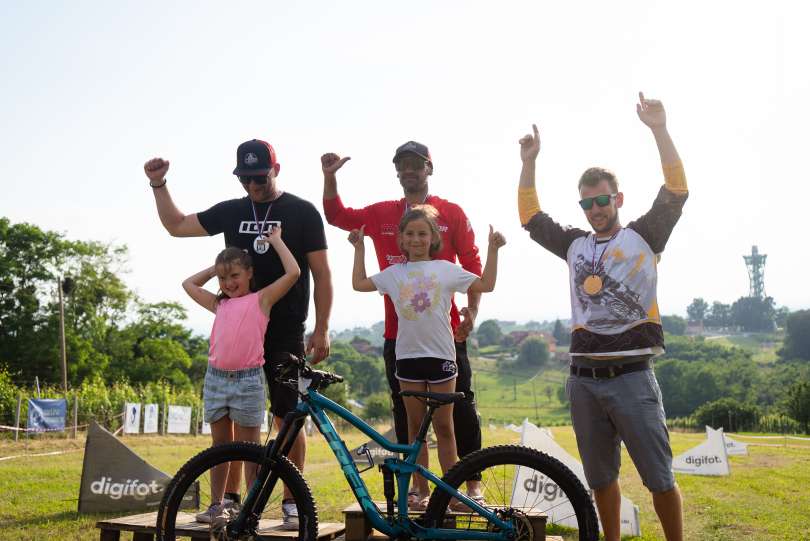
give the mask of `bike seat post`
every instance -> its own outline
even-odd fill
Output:
[[[433,415],[437,406],[436,404],[429,400],[427,400],[426,403],[427,407],[427,411],[423,419],[416,438],[424,443],[426,442],[426,438],[428,430],[432,420]]]

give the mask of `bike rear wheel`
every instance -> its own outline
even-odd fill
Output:
[[[244,471],[252,466],[257,470],[265,463],[266,447],[254,443],[242,442],[233,442],[212,447],[191,458],[177,473],[167,487],[160,505],[157,522],[157,540],[164,541],[179,539],[178,530],[185,529],[181,525],[193,520],[196,514],[205,511],[212,502],[211,475],[212,469],[219,466],[221,470],[234,461],[243,463],[239,493],[243,502],[249,488],[245,484]],[[274,530],[282,530],[282,514],[283,484],[288,487],[296,504],[298,515],[297,539],[316,541],[318,526],[316,507],[308,485],[298,470],[287,458],[282,456],[277,458],[273,468],[279,479],[260,514],[261,519],[270,519],[263,524]],[[212,539],[231,539],[222,533],[227,523],[235,518],[234,512],[229,520],[220,518],[212,526]],[[196,527],[206,529],[208,525],[198,522]],[[292,534],[297,529],[289,525]]]
[[[456,464],[442,479],[463,493],[463,484],[479,475],[485,501],[483,505],[514,524],[517,531],[516,541],[531,541],[536,538],[533,528],[539,515],[547,515],[546,534],[558,536],[566,540],[594,541],[598,539],[599,531],[596,513],[588,492],[573,472],[555,458],[533,449],[515,445],[490,447],[469,454]],[[451,496],[437,487],[432,493],[425,514],[427,524],[442,528],[447,517]],[[478,515],[469,511],[455,515],[455,528],[494,531],[494,526]]]

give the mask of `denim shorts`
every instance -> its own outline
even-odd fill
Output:
[[[227,415],[233,421],[242,427],[258,427],[263,423],[266,404],[265,377],[262,367],[257,367],[241,370],[232,371],[220,370],[209,365],[205,376],[203,393],[204,409],[204,418],[207,423],[213,423]]]
[[[637,469],[644,484],[652,492],[664,492],[674,488],[675,482],[672,467],[672,455],[659,386],[652,369],[623,374],[610,379],[599,379],[570,375],[566,383],[566,393],[570,402],[572,422],[586,478],[590,487],[594,489],[603,488],[618,479],[621,455],[620,443],[624,442],[626,448]]]

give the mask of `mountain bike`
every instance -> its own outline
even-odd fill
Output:
[[[598,540],[598,523],[590,495],[573,472],[553,457],[533,449],[517,445],[504,445],[485,448],[465,456],[441,478],[416,463],[436,408],[464,399],[464,393],[402,392],[402,396],[413,396],[425,401],[427,412],[414,443],[402,444],[390,441],[361,419],[320,392],[330,385],[344,380],[341,376],[312,368],[301,358],[292,362],[299,370],[300,378],[281,382],[299,392],[300,400],[295,410],[286,415],[276,438],[265,445],[237,442],[214,446],[193,457],[179,470],[167,487],[158,512],[157,539],[175,540],[178,515],[187,503],[186,492],[199,491],[198,501],[204,506],[210,494],[210,470],[225,463],[250,463],[256,467],[255,481],[245,490],[239,510],[211,530],[211,539],[244,540],[260,538],[266,528],[278,527],[284,484],[298,508],[297,539],[315,541],[318,533],[318,518],[316,505],[307,482],[287,456],[308,415],[328,443],[364,515],[373,528],[393,539],[437,540],[530,541],[536,537],[533,518],[540,514],[557,515],[567,526],[547,525],[547,531],[565,539]],[[383,478],[384,510],[374,501],[347,446],[340,438],[326,412],[340,417],[399,458],[386,458],[378,466]],[[435,486],[425,510],[415,517],[409,517],[407,500],[411,476],[417,472]],[[479,480],[484,500],[470,498],[462,487],[468,480]],[[559,507],[565,501],[568,516],[559,517]],[[466,506],[463,512],[450,511],[449,506],[454,498],[454,508]],[[373,458],[366,448],[369,465],[374,466]],[[554,499],[547,497],[553,487]]]

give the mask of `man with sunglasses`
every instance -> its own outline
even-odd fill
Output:
[[[379,202],[359,209],[345,207],[338,194],[336,173],[349,158],[330,153],[324,154],[321,159],[324,178],[324,211],[327,222],[348,231],[365,226],[365,234],[373,240],[380,270],[406,260],[398,244],[398,226],[403,215],[411,205],[429,204],[435,207],[439,214],[437,221],[442,235],[443,248],[434,258],[460,263],[467,271],[480,275],[482,268],[473,230],[463,210],[457,205],[429,193],[428,179],[433,173],[433,163],[427,146],[414,141],[408,141],[396,149],[393,161],[404,195],[402,199]],[[467,398],[454,406],[453,416],[459,457],[481,448],[481,432],[471,385],[472,373],[467,355],[466,340],[473,327],[480,300],[480,294],[470,292],[467,296],[467,307],[459,311],[453,301],[450,314],[455,341],[457,370],[456,390],[465,393]],[[389,297],[385,295],[385,339],[383,355],[393,403],[394,425],[399,443],[408,443],[407,417],[398,382],[395,376],[395,350],[398,321],[394,306]],[[480,489],[476,481],[467,486],[470,497],[481,498]],[[411,495],[411,500],[417,500],[417,496]]]
[[[580,205],[593,231],[558,226],[540,207],[535,186],[535,163],[540,147],[539,130],[520,139],[522,167],[518,194],[520,221],[536,242],[568,263],[572,308],[571,374],[566,384],[573,425],[588,484],[592,489],[607,541],[619,541],[621,492],[618,481],[620,461],[620,442],[624,443],[650,493],[667,540],[682,540],[682,499],[671,469],[672,456],[659,387],[653,372],[651,358],[664,352],[664,338],[656,297],[658,255],[663,251],[688,195],[683,166],[666,127],[666,114],[660,101],[647,99],[640,93],[636,111],[641,121],[651,129],[659,151],[665,182],[649,211],[623,228],[618,215],[624,199],[613,174],[602,168],[589,168],[579,180]]]
[[[301,270],[300,278],[287,294],[272,307],[265,339],[264,368],[270,393],[271,409],[277,426],[281,425],[284,415],[296,407],[298,399],[297,392],[275,381],[281,373],[294,377],[289,371],[291,356],[301,357],[312,352],[314,365],[329,356],[328,323],[332,301],[331,276],[327,258],[327,247],[322,217],[313,204],[279,188],[277,182],[280,166],[273,147],[264,141],[254,139],[243,143],[237,148],[237,165],[233,172],[248,196],[221,202],[200,213],[186,215],[176,207],[169,193],[165,176],[169,168],[169,162],[158,157],[145,163],[144,169],[152,187],[160,220],[170,235],[178,237],[206,236],[224,233],[225,245],[242,248],[250,254],[254,265],[254,286],[259,290],[284,274],[283,265],[265,237],[276,226],[281,227],[283,240],[295,257]],[[314,280],[315,327],[305,347],[304,334],[310,295],[310,271]],[[306,450],[305,434],[301,430],[290,454],[291,459],[303,472]],[[297,528],[297,510],[285,509],[285,525]]]

